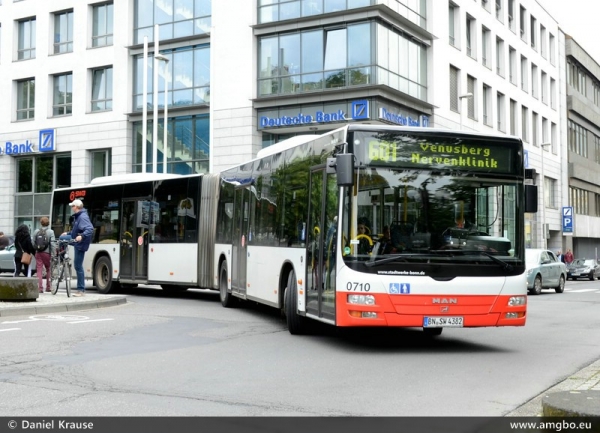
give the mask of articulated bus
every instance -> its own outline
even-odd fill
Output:
[[[139,284],[156,284],[169,291],[196,288],[218,290],[222,306],[231,307],[241,300],[250,300],[283,310],[291,334],[305,333],[311,319],[340,327],[386,326],[423,328],[428,334],[439,335],[445,327],[521,326],[525,325],[527,292],[525,270],[524,213],[537,211],[537,189],[525,183],[523,143],[516,137],[482,135],[435,129],[352,124],[322,135],[298,136],[260,151],[256,159],[216,174],[179,175],[169,174],[134,174],[94,179],[89,185],[54,190],[51,208],[51,225],[57,235],[70,229],[68,202],[81,198],[95,228],[91,246],[84,260],[84,274],[104,294],[120,286],[134,287]]]

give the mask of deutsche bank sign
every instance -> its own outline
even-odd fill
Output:
[[[51,152],[56,150],[55,135],[55,130],[52,129],[39,130],[38,140],[37,145],[29,140],[28,139],[23,142],[15,142],[9,141],[5,142],[4,146],[0,148],[0,155],[6,154],[7,155],[19,155],[30,154],[40,152]]]

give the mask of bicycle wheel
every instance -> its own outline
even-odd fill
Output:
[[[58,291],[61,280],[63,276],[64,270],[64,262],[59,262],[57,268],[57,273],[56,271],[57,276],[56,279],[52,281],[52,294],[55,295]]]
[[[66,261],[64,265],[64,276],[66,287],[67,297],[71,297],[71,266],[70,261]]]

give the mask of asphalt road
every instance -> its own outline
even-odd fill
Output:
[[[133,416],[149,415],[164,416],[317,416],[500,416],[510,413],[566,377],[600,357],[600,339],[596,338],[600,322],[600,281],[569,281],[562,295],[549,291],[529,298],[528,324],[522,328],[446,329],[441,337],[432,340],[424,337],[420,330],[337,330],[323,326],[310,336],[291,336],[278,312],[246,302],[236,309],[223,309],[216,292],[192,291],[173,296],[153,287],[128,291],[127,305],[70,314],[58,314],[35,320],[23,315],[0,321],[0,416],[89,416],[100,415]]]

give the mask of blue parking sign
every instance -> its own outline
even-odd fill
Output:
[[[574,222],[573,207],[562,207],[562,230],[564,235],[573,235],[573,224]]]

